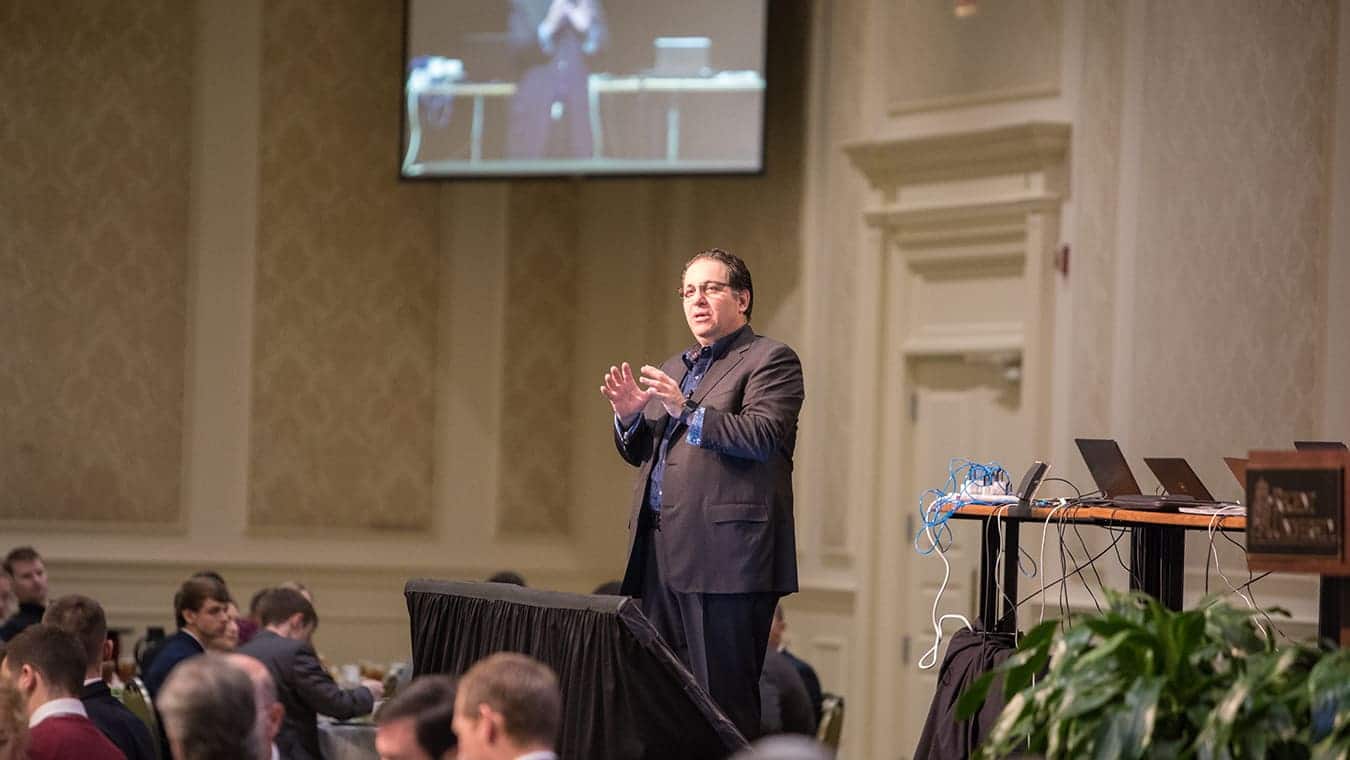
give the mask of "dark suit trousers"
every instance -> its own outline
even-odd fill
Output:
[[[770,625],[779,595],[775,592],[728,594],[681,593],[671,590],[665,582],[657,548],[664,537],[654,513],[643,508],[638,540],[642,542],[643,574],[641,609],[660,635],[746,738],[751,740],[760,735],[761,713],[759,679],[767,648]],[[667,551],[700,551],[698,546],[665,547]]]

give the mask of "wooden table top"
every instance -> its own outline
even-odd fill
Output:
[[[1187,529],[1207,530],[1213,519],[1211,515],[1156,511],[1132,510],[1111,506],[1068,506],[1055,513],[1054,521],[1062,519],[1078,522],[1095,522],[1119,525],[1162,526],[1175,526]],[[950,512],[953,518],[983,518],[995,516],[995,512],[1006,510],[1006,506],[968,504],[955,509],[944,509],[943,512]],[[1217,529],[1246,531],[1246,515],[1226,515],[1219,518]],[[1051,512],[1052,507],[1033,507],[1031,517],[1011,518],[1004,512],[1004,518],[1044,522]]]

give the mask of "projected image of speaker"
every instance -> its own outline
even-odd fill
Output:
[[[626,597],[580,595],[530,589],[507,584],[411,580],[404,587],[410,617],[414,676],[429,673],[463,674],[474,663],[493,652],[506,651],[524,653],[550,666],[559,678],[563,701],[563,719],[558,751],[562,758],[681,760],[692,758],[723,758],[746,746],[746,741],[653,629],[634,601]]]
[[[768,0],[467,0],[406,0],[406,22],[401,175],[405,178],[504,177],[555,175],[745,174],[763,171],[765,72]]]

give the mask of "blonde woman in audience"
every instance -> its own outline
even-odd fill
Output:
[[[8,680],[0,679],[0,760],[22,760],[26,759],[27,737],[27,720],[21,696],[15,687]],[[0,660],[3,660],[3,652],[0,650]]]
[[[207,651],[226,653],[234,651],[240,643],[239,610],[236,604],[232,601],[226,604],[226,622],[224,630],[221,636],[206,641],[206,647]]]

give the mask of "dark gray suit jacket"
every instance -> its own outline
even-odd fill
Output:
[[[368,714],[373,709],[374,697],[366,687],[341,689],[323,667],[310,643],[283,637],[264,629],[237,650],[259,660],[269,668],[276,684],[279,699],[285,709],[285,716],[276,743],[282,755],[290,760],[317,760],[321,758],[316,720],[316,714],[320,713],[342,720]]]
[[[668,449],[662,487],[660,562],[667,585],[680,593],[796,592],[797,579],[791,474],[798,416],[805,395],[800,360],[790,347],[746,329],[711,367],[691,397],[705,409],[701,448],[686,442],[687,427],[671,418],[656,400],[648,405],[636,430],[626,438],[616,430],[616,446],[626,461],[640,468],[631,503],[629,566],[622,593],[636,596],[640,591],[642,557],[632,551],[651,469],[668,423],[679,425]],[[687,370],[680,353],[663,363],[662,370],[679,382]]]

